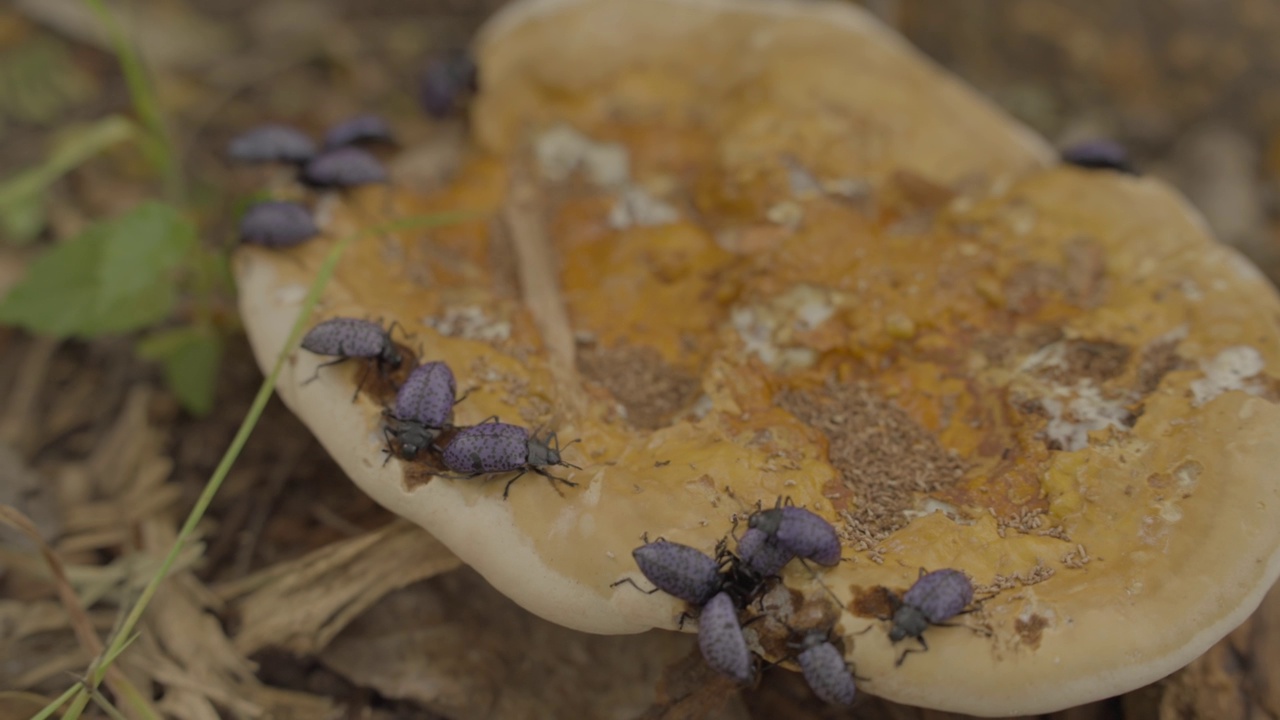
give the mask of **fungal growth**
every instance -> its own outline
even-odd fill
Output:
[[[895,662],[899,666],[911,652],[928,651],[928,646],[922,635],[929,626],[941,624],[963,612],[973,602],[974,592],[972,582],[963,572],[952,569],[944,569],[927,572],[921,569],[919,578],[901,598],[901,606],[895,611],[889,636],[894,643],[908,637],[917,638],[923,650],[908,649]]]
[[[316,153],[316,146],[312,139],[302,132],[292,127],[275,124],[259,126],[232,139],[227,148],[227,155],[237,161],[253,163],[303,163],[311,159]]]
[[[505,486],[503,494],[504,500],[508,495],[511,485],[530,471],[571,487],[578,484],[551,474],[546,468],[559,465],[581,470],[562,459],[557,435],[553,432],[541,440],[521,426],[498,422],[493,422],[467,427],[460,430],[442,450],[441,457],[446,468],[465,477],[512,472],[518,472]]]
[[[240,237],[243,242],[275,248],[285,248],[297,245],[319,235],[320,231],[308,209],[299,203],[278,201],[266,201],[251,206],[245,213],[240,222]]]
[[[698,643],[702,656],[710,667],[742,684],[750,682],[754,674],[754,658],[747,645],[738,618],[738,609],[728,593],[720,591],[702,606],[698,621]]]

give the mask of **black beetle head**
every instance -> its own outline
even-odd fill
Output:
[[[908,637],[920,637],[928,627],[928,621],[920,610],[910,605],[903,605],[894,613],[892,621],[893,625],[889,633],[891,641],[896,642]]]

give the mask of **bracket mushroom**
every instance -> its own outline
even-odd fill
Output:
[[[988,716],[1048,712],[1134,689],[1184,665],[1243,621],[1280,573],[1277,370],[1280,365],[1280,299],[1254,267],[1213,239],[1187,202],[1157,180],[1057,166],[1050,147],[848,4],[780,0],[517,0],[488,22],[475,47],[482,87],[470,114],[474,144],[450,184],[428,194],[394,185],[358,189],[330,203],[322,238],[289,249],[241,247],[236,266],[246,327],[260,365],[272,364],[331,240],[378,218],[467,209],[485,217],[426,232],[394,231],[359,241],[343,260],[315,317],[393,317],[418,339],[424,361],[445,361],[471,395],[454,410],[461,426],[492,416],[582,440],[565,452],[574,489],[523,479],[504,501],[501,480],[441,478],[427,462],[382,461],[382,397],[365,392],[352,404],[353,369],[303,385],[319,360],[300,352],[284,371],[278,391],[358,485],[381,504],[426,528],[513,600],[549,620],[592,633],[631,633],[676,626],[680,601],[609,586],[636,570],[631,554],[644,532],[711,552],[739,518],[783,495],[836,525],[844,559],[830,570],[788,565],[782,581],[816,604],[839,600],[836,630],[868,693],[921,706]],[[909,588],[921,567],[965,571],[983,599],[965,621],[985,631],[930,627],[927,651],[895,668],[884,599]],[[761,649],[781,647],[758,632]]]

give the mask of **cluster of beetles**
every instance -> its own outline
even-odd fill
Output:
[[[638,568],[654,587],[646,590],[629,577],[618,581],[613,585],[629,584],[646,594],[661,591],[688,602],[698,620],[698,645],[709,667],[741,684],[750,683],[757,675],[758,664],[744,633],[740,617],[775,582],[780,581],[779,573],[791,560],[808,561],[831,567],[841,562],[841,545],[835,529],[826,520],[807,509],[781,504],[754,512],[748,517],[748,528],[737,541],[737,552],[729,552],[726,540],[718,544],[714,558],[695,548],[661,539],[645,543],[632,552]],[[923,635],[929,625],[942,624],[965,611],[973,601],[974,591],[970,579],[961,571],[945,569],[922,573],[912,587],[900,598],[890,595],[895,608],[891,617],[890,639],[895,642],[911,636],[927,651]],[[789,629],[794,639],[788,646],[795,651],[784,660],[795,660],[812,691],[819,699],[834,705],[851,705],[856,695],[855,676],[831,638],[830,629]],[[914,650],[906,650],[898,659],[900,663]],[[747,623],[766,617],[759,613]]]
[[[835,528],[812,511],[781,503],[752,513],[734,552],[723,539],[712,557],[695,548],[661,539],[647,541],[632,552],[638,568],[653,587],[645,590],[630,577],[617,581],[647,593],[664,592],[688,603],[691,610],[680,617],[697,617],[699,648],[709,667],[741,684],[755,679],[759,666],[739,620],[779,578],[782,568],[794,559],[831,567],[841,561],[841,546]],[[417,364],[397,389],[393,406],[384,411],[388,455],[414,461],[425,453],[445,477],[466,478],[516,472],[503,488],[504,500],[516,480],[531,471],[572,487],[577,483],[550,474],[548,467],[577,467],[563,460],[557,435],[553,432],[542,438],[524,427],[489,419],[475,426],[453,426],[453,408],[459,401],[454,373],[444,362]],[[395,142],[385,122],[375,116],[358,116],[329,130],[321,150],[302,132],[282,125],[265,125],[234,139],[227,150],[233,159],[246,162],[287,163],[297,166],[299,179],[309,187],[337,189],[387,181],[387,174],[376,157],[359,146]],[[909,653],[928,650],[923,633],[967,611],[974,599],[974,587],[965,573],[952,569],[924,571],[901,597],[891,594],[890,641],[914,638],[921,648],[905,650],[896,660],[899,666]],[[302,349],[335,359],[318,367],[361,358],[383,378],[402,367],[408,354],[378,322],[354,318],[333,318],[317,324],[302,339]],[[827,629],[790,629],[790,656],[817,697],[834,705],[849,705],[855,699],[855,677]],[[299,203],[267,201],[248,208],[239,227],[243,242],[277,248],[292,247],[320,234],[310,211]],[[450,112],[456,97],[475,88],[474,69],[463,56],[452,56],[432,65],[424,85],[424,106],[435,116]],[[1063,152],[1064,162],[1081,167],[1136,173],[1122,147],[1097,140]],[[765,617],[757,613],[748,623]]]
[[[413,461],[426,451],[445,470],[444,477],[471,478],[484,475],[517,472],[504,488],[504,500],[508,495],[512,484],[529,470],[569,486],[577,486],[574,482],[552,475],[546,468],[556,465],[581,469],[563,460],[557,434],[553,431],[541,438],[523,426],[498,422],[496,416],[476,425],[459,427],[452,423],[454,406],[458,401],[455,375],[445,362],[434,361],[415,366],[397,390],[393,406],[384,411],[387,460],[393,455]],[[309,382],[317,377],[321,368],[351,359],[363,359],[371,362],[382,377],[402,366],[405,354],[380,324],[369,320],[339,317],[323,321],[306,333],[301,342],[302,348],[316,354],[337,358],[318,367]]]

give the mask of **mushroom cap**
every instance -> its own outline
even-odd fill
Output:
[[[271,366],[330,243],[376,218],[470,209],[486,216],[432,231],[379,233],[350,248],[314,316],[393,317],[420,340],[423,360],[446,361],[471,394],[454,409],[459,426],[490,416],[582,440],[564,451],[576,489],[526,477],[502,500],[505,478],[440,479],[424,461],[382,463],[381,401],[367,392],[351,403],[357,368],[334,368],[304,387],[320,358],[297,352],[282,372],[278,391],[358,485],[383,505],[425,527],[514,601],[550,620],[592,633],[624,633],[675,627],[684,603],[612,582],[639,575],[631,554],[644,532],[711,553],[738,518],[784,495],[837,525],[845,559],[832,569],[787,565],[782,579],[805,600],[781,619],[800,632],[811,613],[829,609],[866,692],[909,704],[987,716],[1048,712],[1134,689],[1186,664],[1246,618],[1280,572],[1278,385],[1280,297],[1235,251],[1215,243],[1187,202],[1157,180],[1056,166],[1046,144],[950,78],[866,15],[847,5],[777,0],[519,0],[491,19],[476,47],[483,89],[472,115],[476,147],[447,187],[429,195],[391,187],[358,188],[325,213],[325,237],[286,251],[243,246],[236,259],[243,318],[260,365]],[[928,627],[929,648],[895,669],[885,598],[908,590],[921,568],[961,570],[975,581],[979,610],[960,621],[986,630]],[[750,627],[773,659],[788,652],[762,621]]]

